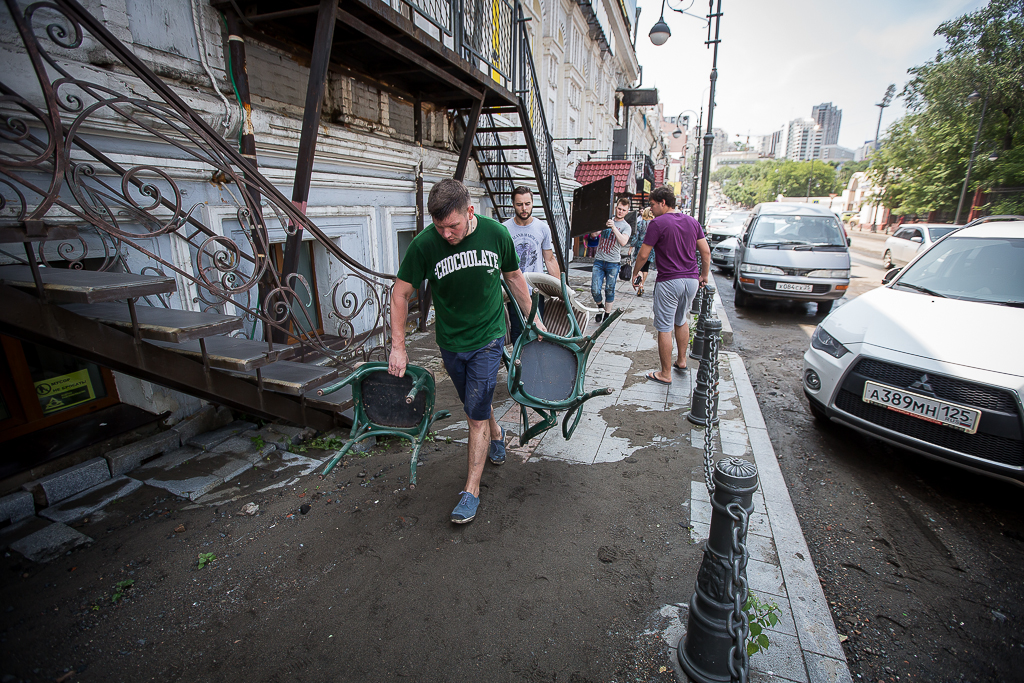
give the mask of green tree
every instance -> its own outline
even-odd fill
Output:
[[[775,201],[778,196],[801,197],[806,196],[810,178],[811,196],[824,196],[834,192],[838,194],[840,185],[835,168],[830,164],[815,161],[812,174],[812,162],[797,162],[789,160],[761,160],[754,164],[746,164],[730,168],[719,169],[711,178],[720,184],[723,194],[733,202],[745,207],[751,207],[758,203]]]
[[[884,189],[882,203],[897,213],[923,213],[934,210],[955,213],[983,106],[986,110],[968,192],[968,201],[976,188],[1008,188],[1024,185],[1024,153],[1019,142],[1024,131],[1024,88],[1024,0],[991,0],[987,6],[940,25],[934,33],[945,37],[946,45],[932,60],[910,70],[911,79],[902,92],[909,113],[890,127],[882,146],[872,161],[871,178]],[[997,213],[1024,213],[1024,192],[995,194],[988,210]],[[972,105],[967,96],[976,91],[981,95]]]

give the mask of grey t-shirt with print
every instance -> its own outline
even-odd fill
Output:
[[[602,232],[594,259],[610,262],[619,263],[621,259],[621,246],[610,228],[605,228]],[[627,245],[631,230],[630,225],[624,220],[617,220],[613,223],[618,230],[627,240]]]
[[[516,223],[513,217],[502,223],[508,230],[514,244],[519,261],[520,269],[523,273],[532,272],[545,273],[543,254],[544,250],[553,250],[550,227],[543,221],[534,217],[529,225],[521,226]]]

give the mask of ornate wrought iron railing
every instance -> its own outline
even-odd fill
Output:
[[[119,40],[74,0],[49,0],[21,6],[14,0],[6,0],[9,20],[5,33],[20,39],[24,52],[16,54],[0,78],[0,227],[38,231],[38,225],[76,227],[78,238],[38,242],[39,259],[44,263],[58,257],[67,267],[84,268],[91,250],[104,252],[97,267],[174,275],[198,307],[242,315],[252,322],[250,336],[271,342],[273,329],[337,360],[384,358],[389,335],[388,304],[394,276],[375,272],[346,254]],[[286,232],[300,226],[343,267],[343,276],[332,283],[329,317],[337,320],[338,338],[329,347],[300,303],[308,299],[313,286],[298,274],[283,277],[271,255],[268,224],[263,205]],[[215,183],[232,197],[239,228],[232,234],[204,219],[204,201],[188,202],[186,188],[200,180]],[[87,66],[97,51],[104,51],[109,67],[105,72]],[[14,249],[4,252],[17,259]]]

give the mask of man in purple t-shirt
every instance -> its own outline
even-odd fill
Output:
[[[656,328],[661,369],[647,374],[648,379],[666,385],[671,384],[673,370],[686,371],[686,354],[689,338],[689,312],[698,288],[707,283],[710,272],[710,250],[700,224],[693,218],[675,209],[676,199],[670,188],[663,186],[652,190],[650,197],[650,206],[655,218],[648,224],[647,232],[633,268],[632,281],[636,282],[640,270],[647,261],[652,249],[656,249],[658,262],[658,275],[654,291],[654,324]],[[672,361],[673,331],[677,348],[676,363]],[[699,250],[701,261],[699,268],[696,257]]]

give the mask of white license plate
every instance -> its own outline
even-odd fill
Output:
[[[863,392],[862,401],[883,406],[891,410],[956,429],[971,434],[977,433],[981,412],[976,409],[932,398],[902,389],[866,381]]]
[[[781,291],[788,291],[808,293],[813,292],[813,286],[809,284],[802,284],[782,282],[776,282],[776,290]]]

